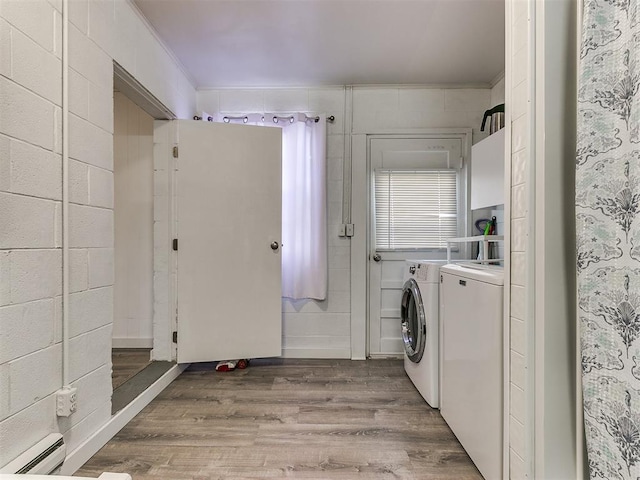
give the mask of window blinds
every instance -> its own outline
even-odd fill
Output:
[[[374,203],[375,241],[377,250],[402,249],[421,249],[446,248],[446,239],[457,236],[457,170],[397,170],[379,169],[374,172]]]

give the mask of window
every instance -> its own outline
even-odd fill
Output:
[[[431,170],[398,170],[380,169],[375,171],[374,200],[375,241],[377,250],[402,249],[423,249],[446,248],[446,240],[457,236],[457,171],[452,169]]]

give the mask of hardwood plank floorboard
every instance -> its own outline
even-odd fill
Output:
[[[166,393],[167,397],[162,399],[177,407],[200,402],[207,404],[230,404],[239,403],[259,405],[264,404],[291,405],[332,405],[336,406],[363,405],[391,408],[409,407],[430,408],[416,391],[410,390],[404,391],[400,394],[394,392],[368,391],[364,390],[347,392],[343,391],[308,391],[304,389],[288,391],[256,391],[239,389],[225,389],[219,390],[196,388],[170,388],[172,389]]]
[[[144,369],[150,362],[150,349],[112,349],[112,383],[113,389],[115,389]]]
[[[112,414],[114,414],[129,404],[163,375],[173,367],[174,363],[165,361],[154,361],[147,364],[144,368],[113,390],[112,399]]]
[[[215,364],[194,364],[171,384],[75,474],[81,476],[96,476],[105,471],[130,473],[135,480],[219,480],[262,479],[372,480],[402,479],[479,480],[481,476],[437,410],[430,408],[417,392],[404,372],[402,360],[372,360],[368,361],[270,359],[253,361],[248,369],[225,373],[213,371]]]

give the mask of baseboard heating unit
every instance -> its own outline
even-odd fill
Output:
[[[66,448],[62,434],[50,434],[11,462],[0,469],[0,473],[21,474],[36,474],[47,475],[56,472],[62,465],[65,459],[66,453]]]

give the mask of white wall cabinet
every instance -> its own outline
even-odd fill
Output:
[[[471,165],[471,210],[504,204],[504,164],[505,142],[505,129],[502,129],[472,146]]]

